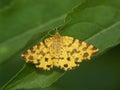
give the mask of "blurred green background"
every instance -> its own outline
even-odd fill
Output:
[[[82,40],[85,40],[101,30],[102,30],[110,26],[115,26],[114,23],[119,22],[120,18],[120,1],[118,0],[0,0],[0,88],[9,81],[12,77],[16,75],[16,73],[20,71],[23,66],[25,62],[22,60],[20,56],[22,52],[36,43],[41,40],[41,39],[46,33],[48,31],[52,28],[58,27],[66,21],[72,20],[63,30],[62,34],[65,35],[71,35]],[[43,89],[48,90],[72,90],[76,89],[81,90],[120,90],[120,69],[119,71],[120,65],[120,38],[117,38],[116,42],[118,43],[114,44],[113,43],[114,41],[109,40],[111,44],[111,46],[106,46],[106,49],[103,49],[102,53],[96,57],[89,61],[83,61],[80,65],[80,67],[75,69],[71,71],[67,71],[63,76],[50,86],[46,88]],[[75,22],[79,22],[79,17],[81,22],[87,20],[87,24],[80,24],[80,22],[78,26],[74,26]],[[43,90],[42,88],[34,89],[34,86],[32,89],[28,88],[28,89],[33,90]],[[100,44],[102,45],[98,45],[100,42],[96,45],[103,47],[101,46],[105,44],[103,43]],[[24,89],[20,89],[25,87],[20,86],[19,90],[23,90]],[[5,90],[14,90],[13,88],[11,89],[7,88],[9,89],[2,89]],[[115,32],[113,29],[113,38],[115,37],[114,32]],[[95,10],[95,16],[92,14]],[[118,36],[120,36],[120,33],[118,33]],[[100,5],[102,6],[98,7],[96,7]],[[74,10],[73,11],[74,8],[78,8]],[[81,30],[76,30],[79,28]],[[85,14],[85,13],[89,13],[90,14]],[[120,28],[117,29],[120,31]],[[10,85],[14,84],[10,83]],[[89,22],[92,21],[92,23]],[[78,13],[81,12],[83,13]],[[106,38],[108,37],[107,35]],[[104,37],[103,40],[105,39]],[[106,42],[107,44],[107,39]]]

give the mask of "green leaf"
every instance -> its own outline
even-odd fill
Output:
[[[16,78],[10,81],[11,85],[4,89],[9,90],[15,90],[20,88],[24,88],[26,87],[27,89],[32,88],[37,88],[35,87],[39,88],[41,87],[43,88],[49,86],[58,79],[58,77],[60,78],[63,74],[63,70],[62,72],[58,71],[40,71],[39,69],[37,70],[36,68],[32,68],[35,66],[31,65],[27,65],[27,66],[25,65],[21,71],[14,77]]]
[[[113,0],[115,1],[110,0],[106,0],[106,2],[105,2],[102,0],[83,0],[84,2],[85,3],[81,3],[78,7],[74,8],[72,12],[68,13],[66,18],[65,21],[65,25],[60,33],[63,35],[71,36],[75,38],[77,38],[81,40],[85,40],[89,43],[92,44],[100,49],[100,53],[104,53],[107,49],[115,46],[119,44],[120,42],[120,21],[119,23],[120,17],[119,7],[120,3],[119,0]],[[27,65],[18,73],[7,83],[6,83],[2,89],[5,90],[10,90],[24,88],[28,89],[33,88],[37,88],[41,87],[44,88],[49,86],[62,76],[65,73],[55,70],[48,72],[40,71],[35,69],[33,65]],[[30,33],[30,37],[27,39],[26,37],[26,41],[30,41],[30,46],[31,44],[32,41],[30,39],[35,33],[31,34]],[[45,31],[49,30],[45,28],[41,28],[41,30],[42,31],[38,32],[42,34]],[[61,22],[63,20],[63,16],[62,19],[56,19]],[[60,23],[56,25],[60,25],[62,23]],[[28,31],[27,33],[32,32],[30,31]],[[55,22],[51,23],[54,24]],[[42,37],[44,35],[41,35],[41,36]],[[28,35],[26,33],[24,34]],[[20,55],[20,53],[17,54]],[[21,48],[23,47],[22,45]],[[34,29],[33,31],[34,32]]]
[[[48,30],[46,29],[45,31],[45,28],[49,28],[50,25],[54,26],[55,24],[58,25],[56,24],[63,22],[61,21],[64,16],[61,17],[56,19],[52,21],[47,23],[48,24],[44,24],[42,27],[42,25],[39,27],[37,27],[33,29],[29,30],[29,32],[26,32],[17,36],[14,37],[14,38],[7,40],[4,42],[0,44],[0,56],[1,58],[0,63],[5,61],[6,60],[11,56],[15,54],[16,52],[20,50],[25,46],[26,42],[30,40],[35,34],[40,33],[40,34]],[[53,23],[54,21],[54,25]],[[15,47],[16,46],[18,47]]]
[[[36,88],[43,87],[41,88],[47,87],[57,80],[59,78],[65,73],[61,72],[61,73],[59,72],[54,70],[54,71],[44,73],[38,70],[37,72],[36,69],[33,69],[33,66],[29,66],[31,67],[22,68],[24,69],[14,77],[5,87],[6,90],[12,90],[22,88]],[[120,22],[117,23],[110,27],[99,32],[93,36],[88,39],[87,40],[87,41],[92,43],[93,45],[97,46],[100,50],[100,52],[102,52],[107,49],[107,48],[112,47],[118,44],[119,43],[120,43],[119,41],[118,43],[118,39],[120,39],[120,35],[117,35],[118,34],[120,34]],[[116,38],[115,36],[115,39],[114,37],[110,37],[108,36],[112,34],[116,34]],[[114,30],[116,32],[111,32]],[[50,73],[48,74],[46,76],[46,73]],[[111,43],[111,39],[113,40]],[[108,39],[109,37],[110,39],[110,40]],[[107,41],[107,43],[104,42]]]

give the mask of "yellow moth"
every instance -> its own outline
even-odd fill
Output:
[[[73,69],[74,67],[78,67],[80,62],[84,61],[82,60],[87,60],[91,59],[91,55],[92,57],[97,51],[98,53],[99,49],[90,44],[85,43],[87,42],[81,41],[79,40],[69,36],[61,36],[57,30],[55,34],[55,35],[42,41],[36,45],[32,47],[33,48],[27,50],[26,52],[22,54],[22,56],[25,60],[27,62],[31,62],[35,64],[36,68],[40,68],[44,70],[49,70],[53,68],[54,67],[59,67],[64,70],[66,71],[67,70]]]

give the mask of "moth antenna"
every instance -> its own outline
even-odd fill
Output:
[[[58,31],[59,30],[63,30],[71,20],[70,20],[66,22],[64,20],[64,23],[58,26],[59,27],[55,29]]]
[[[56,32],[54,33],[59,32],[57,28],[53,29],[52,27],[50,31],[48,31],[48,35],[53,36],[56,34],[52,35],[54,34],[51,34],[52,31],[54,31]]]
[[[51,29],[48,33],[48,35],[53,36],[55,36],[49,32],[55,31],[55,33],[60,31],[58,30],[62,30],[70,21],[66,21],[68,22],[65,22],[56,28],[54,30],[51,26],[50,29]]]

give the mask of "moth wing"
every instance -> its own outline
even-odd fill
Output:
[[[92,55],[98,51],[99,50],[92,45],[85,43],[87,42],[82,42],[77,39],[75,39],[71,37],[66,36],[62,36],[62,45],[61,52],[62,52],[60,56],[60,59],[58,59],[54,60],[54,66],[60,67],[61,69],[68,70],[73,68],[79,66],[79,63],[83,61],[83,60],[90,59]]]
[[[51,70],[49,69],[53,68],[53,60],[51,58],[50,52],[48,47],[50,46],[52,42],[52,38],[48,38],[46,39],[42,42],[41,42],[34,46],[30,49],[29,49],[24,53],[22,55],[23,59],[24,57],[26,62],[30,62],[35,64],[37,68],[40,68],[46,70]]]

